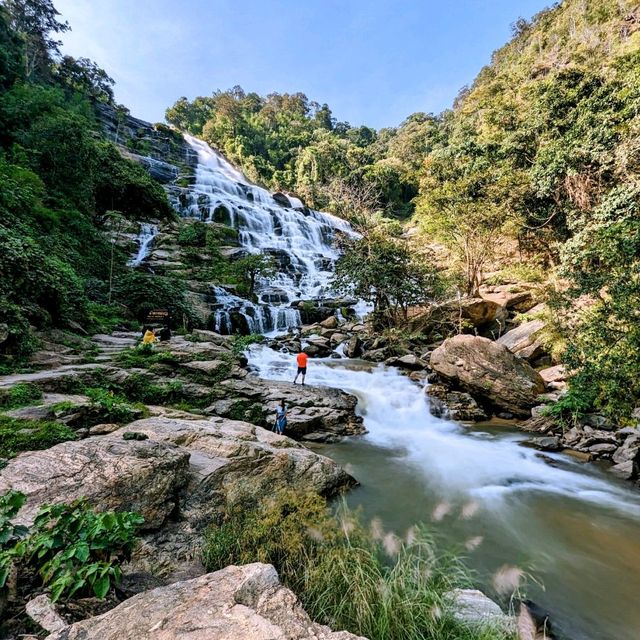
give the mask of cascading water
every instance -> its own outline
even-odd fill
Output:
[[[149,254],[153,242],[159,231],[158,225],[147,223],[142,223],[137,241],[138,245],[138,250],[135,256],[129,261],[129,265],[135,267],[140,266]]]
[[[259,303],[255,304],[215,287],[213,293],[217,303],[223,306],[216,311],[216,328],[225,332],[231,327],[233,314],[239,314],[250,330],[264,333],[300,326],[300,313],[289,305],[295,300],[319,298],[328,295],[333,266],[339,254],[331,244],[336,232],[353,233],[348,223],[330,214],[306,209],[298,199],[282,195],[278,200],[268,191],[251,183],[223,157],[201,140],[185,135],[185,140],[197,154],[198,160],[193,183],[178,209],[183,216],[226,224],[237,229],[240,246],[249,253],[263,253],[273,257],[277,265],[277,275],[268,282],[258,282]]]
[[[431,415],[424,390],[394,369],[346,360],[313,360],[306,382],[344,389],[358,397],[358,407],[369,432],[366,436],[322,448],[322,452],[348,466],[363,486],[348,496],[353,506],[362,506],[369,517],[381,517],[384,526],[400,534],[416,521],[427,521],[440,528],[448,543],[464,549],[490,590],[497,571],[506,564],[529,571],[544,583],[544,590],[532,582],[526,594],[551,613],[555,627],[572,640],[636,640],[640,635],[640,613],[634,600],[640,587],[640,496],[593,465],[583,465],[561,454],[540,455],[537,451],[520,445],[526,434],[489,426],[474,430]],[[290,355],[257,346],[250,349],[249,360],[260,376],[268,379],[293,380],[295,363]]]

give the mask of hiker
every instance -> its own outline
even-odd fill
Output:
[[[307,367],[308,355],[302,351],[297,355],[297,365],[298,365],[296,377],[294,379],[293,383],[296,384],[299,375],[302,375],[302,385],[304,386],[305,382],[305,378],[307,371]]]
[[[274,427],[274,431],[282,436],[287,425],[287,413],[288,409],[285,403],[285,399],[282,399],[279,405],[276,406],[276,419]]]
[[[142,340],[142,344],[144,345],[149,344],[153,344],[157,339],[154,332],[153,331],[150,327],[147,327]]]
[[[170,328],[168,325],[166,325],[160,330],[159,335],[160,342],[170,341],[170,340],[172,336]]]

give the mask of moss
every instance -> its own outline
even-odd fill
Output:
[[[0,408],[5,409],[11,409],[34,404],[42,399],[43,395],[41,389],[32,383],[18,383],[13,387],[5,391],[0,391]]]
[[[15,419],[0,415],[0,457],[11,458],[23,451],[41,450],[49,448],[61,442],[77,439],[75,432],[66,425],[54,422],[47,421]]]

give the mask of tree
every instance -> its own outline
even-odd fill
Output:
[[[253,298],[258,280],[272,278],[276,273],[276,265],[272,256],[261,253],[256,254],[251,254],[238,260],[234,264],[234,270],[246,290],[247,296],[249,299]]]
[[[77,91],[95,101],[113,104],[114,95],[113,90],[114,81],[106,72],[90,59],[81,57],[76,59],[71,56],[64,56],[56,66],[57,78],[63,85],[73,91]]]
[[[51,35],[67,32],[70,28],[67,22],[62,22],[58,20],[59,13],[53,5],[52,0],[6,0],[5,5],[9,13],[11,26],[24,40],[25,45],[24,54],[24,61],[25,77],[30,80],[36,72],[40,76],[48,76],[48,67],[52,54],[58,54],[61,43]]]

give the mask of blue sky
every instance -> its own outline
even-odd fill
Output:
[[[116,80],[116,99],[130,108],[134,116],[153,121],[162,121],[166,107],[183,95],[191,98],[236,85],[258,93],[302,91],[315,101],[328,103],[337,119],[375,127],[394,126],[415,111],[438,112],[450,106],[460,87],[471,82],[481,67],[490,60],[491,53],[509,39],[511,23],[521,16],[528,18],[550,4],[548,0],[54,0],[54,4],[73,28],[64,38],[64,52],[94,59]]]

